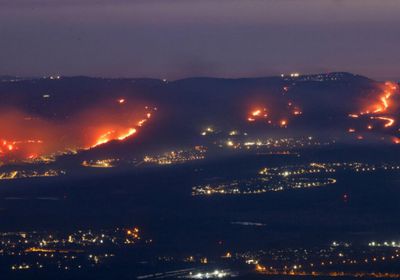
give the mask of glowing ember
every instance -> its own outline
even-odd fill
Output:
[[[393,143],[398,144],[400,144],[400,138],[396,137],[394,137],[392,138],[393,142]]]
[[[248,118],[247,116],[247,121],[249,122],[253,122],[257,120],[265,119],[269,118],[268,117],[267,109],[265,108],[261,109],[255,109],[249,113]]]
[[[277,114],[276,116],[264,107],[259,106],[250,111],[247,116],[247,121],[250,122],[262,121],[266,124],[283,128],[287,127],[289,119],[293,116],[298,116],[303,114],[300,108],[290,101],[287,102],[287,107],[284,108],[283,114],[280,112],[276,112]]]
[[[251,113],[253,117],[254,116],[255,117],[260,115],[261,114],[261,110],[256,110]]]
[[[293,115],[300,115],[303,113],[298,109],[297,108],[293,111]]]

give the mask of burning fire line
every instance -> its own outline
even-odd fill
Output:
[[[112,123],[108,125],[108,128],[98,129],[95,134],[95,137],[88,141],[78,135],[75,135],[80,138],[82,142],[75,142],[70,148],[64,144],[56,146],[50,142],[53,138],[49,137],[50,134],[46,132],[46,138],[42,139],[16,140],[6,139],[0,139],[0,165],[5,162],[14,162],[20,160],[32,160],[41,158],[45,158],[49,156],[53,157],[67,151],[86,150],[97,147],[112,141],[123,141],[134,135],[138,132],[139,128],[144,126],[146,122],[148,122],[157,108],[149,108],[146,105],[143,118],[138,121],[131,122],[131,124],[125,124],[128,122],[124,121],[121,123]],[[116,102],[122,106],[126,103],[126,99],[118,99]],[[59,130],[53,130],[54,133],[59,133]],[[101,128],[101,123],[97,125]],[[87,133],[91,135],[92,131]],[[62,135],[67,134],[65,131]],[[93,127],[96,128],[95,124]],[[127,120],[129,123],[129,118]]]
[[[111,130],[107,131],[99,136],[94,144],[85,149],[89,149],[94,148],[107,143],[114,140],[122,141],[128,138],[137,133],[137,128],[135,127],[141,127],[151,118],[152,114],[152,113],[148,112],[147,114],[146,112],[146,117],[137,122],[136,126],[126,129],[126,131],[122,133],[120,131],[119,133],[115,130]]]
[[[371,119],[376,119],[386,121],[386,124],[385,122],[384,127],[389,127],[393,126],[394,122],[395,124],[395,119],[387,117],[371,117]]]
[[[383,94],[379,98],[377,103],[374,103],[358,114],[349,114],[348,117],[357,119],[362,116],[368,116],[370,120],[379,120],[384,122],[384,128],[388,128],[394,126],[397,120],[394,117],[386,115],[382,115],[392,109],[393,102],[392,98],[398,91],[398,87],[395,83],[391,82],[386,82],[384,86]],[[399,138],[393,138],[393,142],[397,144],[400,143]],[[372,130],[374,128],[370,123],[367,127],[368,130]],[[354,132],[354,129],[349,129],[349,132]]]

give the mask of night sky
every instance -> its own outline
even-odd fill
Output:
[[[265,76],[296,71],[304,73],[347,71],[381,79],[399,78],[400,48],[400,1],[396,0],[241,0],[69,0],[0,0],[0,75],[40,76],[53,74],[119,77],[147,77],[175,79],[191,76],[209,76],[232,77]]]

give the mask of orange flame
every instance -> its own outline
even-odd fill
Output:
[[[392,140],[394,144],[400,144],[400,138],[396,137],[393,137]]]
[[[92,145],[88,148],[93,148],[109,142],[113,140],[123,141],[124,140],[128,138],[137,133],[137,129],[133,127],[129,128],[121,131],[119,130],[109,130],[99,136],[96,141],[95,144]],[[152,114],[148,112],[147,114],[146,112],[146,118],[139,121],[137,124],[138,127],[142,127],[145,122],[149,119],[151,118]]]
[[[386,123],[384,125],[385,128],[388,127],[394,126],[392,125],[395,123],[395,119],[387,117],[371,117],[371,119],[376,119],[386,121]]]
[[[398,93],[398,87],[395,83],[391,82],[386,82],[382,88],[382,92],[376,100],[367,106],[358,114],[349,114],[349,117],[354,118],[358,118],[361,116],[366,115],[369,119],[374,120],[379,120],[384,122],[384,128],[388,128],[393,126],[396,122],[396,118],[393,117],[394,113],[394,103],[393,96]],[[370,123],[367,127],[368,130],[372,130],[375,128]]]
[[[63,122],[56,122],[38,117],[32,117],[14,108],[6,108],[1,112],[0,119],[1,134],[0,143],[0,162],[4,163],[21,161],[22,160],[32,160],[41,157],[56,156],[67,152],[93,148],[112,141],[122,141],[134,135],[151,117],[156,108],[146,108],[143,112],[143,107],[139,108],[136,104],[132,103],[122,108],[118,106],[96,106],[96,104],[90,108],[77,113],[70,120]],[[126,99],[112,100],[118,104],[126,103]],[[141,110],[143,117],[137,117]],[[37,136],[40,140],[35,139]]]

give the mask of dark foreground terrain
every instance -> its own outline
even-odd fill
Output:
[[[190,278],[197,279],[237,277],[236,279],[287,279],[288,275],[307,279],[311,275],[323,277],[341,276],[345,279],[360,276],[367,278],[382,277],[400,277],[400,271],[398,254],[400,223],[398,219],[400,192],[400,169],[395,148],[337,147],[327,149],[303,150],[296,156],[286,155],[241,154],[180,165],[105,169],[78,169],[62,177],[13,180],[1,181],[0,196],[1,237],[0,270],[5,279],[171,279]],[[288,172],[315,163],[365,163],[359,167],[337,168],[336,172],[326,175],[335,179],[336,183],[324,186],[273,191],[257,194],[228,194],[192,195],[192,187],[216,181],[229,182],[252,177],[265,167],[280,167]],[[312,174],[312,178],[322,178],[322,174]]]

